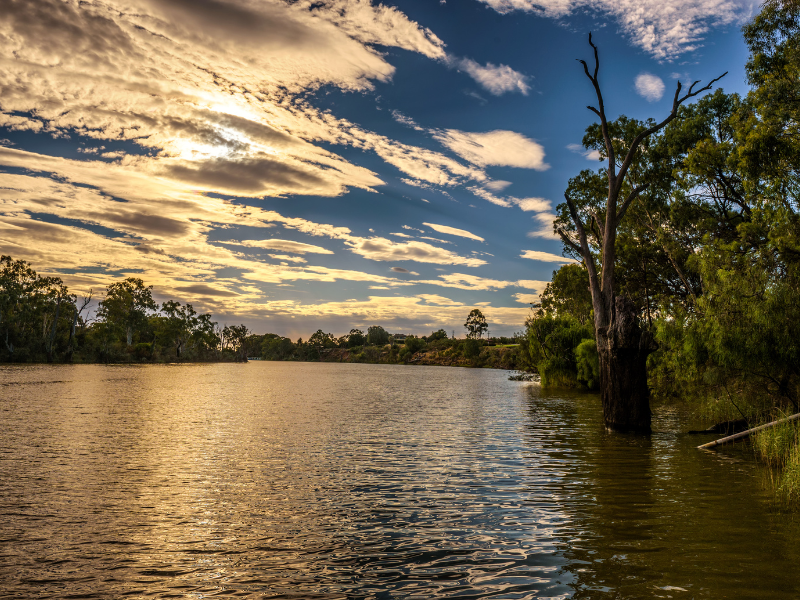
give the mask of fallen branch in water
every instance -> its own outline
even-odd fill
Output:
[[[722,434],[729,435],[744,431],[750,428],[746,420],[742,419],[736,419],[738,420],[725,421],[714,425],[704,430],[691,430],[686,433],[689,434],[696,435],[699,434]]]
[[[752,433],[773,427],[773,426],[800,418],[800,413],[798,413],[782,419],[781,419],[756,427],[747,430],[736,434],[721,438],[717,440],[698,446],[698,449],[705,449],[714,447],[725,443],[734,441],[748,437]]]

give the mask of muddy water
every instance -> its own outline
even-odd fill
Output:
[[[242,365],[0,367],[0,598],[204,598],[208,597],[299,598],[792,598],[800,596],[800,522],[773,509],[762,471],[744,448],[715,453],[695,450],[699,438],[680,433],[697,426],[679,408],[655,407],[654,434],[648,438],[604,433],[598,399],[594,395],[543,391],[536,385],[508,381],[506,372],[455,368],[261,362]]]

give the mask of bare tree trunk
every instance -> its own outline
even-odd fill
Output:
[[[72,361],[74,349],[76,327],[77,323],[78,315],[78,308],[76,303],[74,308],[74,312],[73,321],[71,326],[68,347],[68,351],[67,360],[71,363]]]
[[[649,332],[640,328],[634,304],[627,298],[618,295],[615,299],[615,309],[612,324],[603,331],[598,331],[597,341],[600,367],[601,395],[605,426],[616,431],[650,432],[651,416],[646,366],[647,357],[653,350],[653,341]]]
[[[586,62],[581,60],[585,73],[592,83],[597,97],[598,105],[586,107],[600,117],[608,164],[607,172],[608,182],[605,223],[601,235],[599,222],[596,235],[601,248],[602,266],[599,272],[585,232],[592,227],[585,225],[572,199],[565,193],[565,198],[577,235],[577,241],[565,229],[558,232],[565,244],[581,256],[589,277],[595,323],[596,338],[600,367],[600,383],[605,425],[612,430],[650,433],[651,417],[647,381],[646,360],[654,345],[651,335],[641,329],[635,308],[630,300],[616,295],[614,270],[615,264],[617,230],[632,202],[648,187],[649,183],[636,186],[631,185],[628,195],[621,197],[628,172],[643,141],[662,129],[677,117],[678,108],[684,101],[710,89],[724,74],[700,89],[694,89],[698,82],[692,83],[685,95],[680,97],[682,86],[678,81],[670,114],[663,120],[640,132],[618,162],[605,113],[604,103],[598,79],[599,63],[598,50],[589,34],[589,42],[594,51],[595,67],[591,73]]]
[[[53,363],[54,346],[55,338],[59,316],[62,298],[59,296],[57,300],[56,309],[54,319],[49,338],[49,342],[47,346],[47,357],[48,363]]]
[[[126,330],[126,336],[127,346],[131,346],[132,345],[132,341],[133,331],[131,326],[128,326]]]

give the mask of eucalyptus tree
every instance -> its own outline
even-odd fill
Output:
[[[630,299],[618,293],[615,277],[618,229],[633,201],[652,184],[646,180],[631,182],[629,172],[641,156],[650,137],[663,129],[678,116],[678,109],[684,102],[710,89],[723,75],[696,89],[698,80],[691,84],[685,94],[681,95],[682,85],[678,82],[670,112],[661,122],[650,121],[636,133],[630,143],[621,148],[615,143],[607,118],[598,76],[600,63],[598,50],[590,35],[589,42],[594,52],[594,68],[591,72],[586,61],[580,61],[594,88],[598,105],[587,107],[598,116],[607,164],[605,174],[607,183],[602,221],[597,214],[586,216],[580,214],[569,193],[565,193],[566,205],[575,234],[560,226],[557,230],[566,246],[581,256],[588,275],[593,309],[595,334],[600,366],[599,379],[605,425],[613,430],[649,432],[651,419],[647,379],[646,360],[653,347],[652,336],[640,326],[637,311]],[[595,229],[601,242],[599,256],[592,252],[586,235],[589,229]]]
[[[482,337],[483,332],[488,331],[488,324],[485,317],[479,309],[476,308],[471,310],[464,325],[467,330],[467,337],[470,339],[474,339]]]
[[[368,345],[383,346],[389,342],[389,335],[383,327],[375,325],[368,328],[366,337]]]
[[[71,312],[68,307],[75,304],[75,296],[71,295],[60,278],[40,276],[25,260],[15,260],[8,256],[1,256],[0,261],[0,336],[2,343],[0,347],[0,356],[4,356],[7,360],[31,360],[45,355],[50,362],[54,356],[59,325],[62,331],[67,331],[65,315]]]
[[[157,306],[152,297],[152,286],[145,286],[141,278],[127,278],[123,281],[112,283],[107,287],[104,299],[99,303],[98,318],[103,321],[107,329],[120,331],[124,334],[127,346],[131,346],[134,334],[147,325],[148,311],[157,312]]]

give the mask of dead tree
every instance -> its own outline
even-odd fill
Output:
[[[598,50],[589,34],[589,42],[594,52],[595,65],[592,73],[584,60],[580,61],[596,92],[598,106],[587,107],[599,117],[608,161],[608,187],[605,222],[598,240],[601,247],[601,264],[599,276],[596,261],[587,241],[586,228],[572,199],[565,193],[568,209],[577,234],[577,242],[563,229],[557,230],[565,244],[581,256],[589,275],[600,369],[600,385],[605,425],[611,430],[649,432],[651,421],[645,359],[654,347],[651,333],[641,328],[637,311],[630,300],[615,294],[614,270],[617,230],[631,204],[650,184],[645,183],[632,188],[620,203],[626,177],[642,142],[665,127],[676,118],[679,106],[687,100],[709,89],[728,72],[714,79],[702,88],[694,89],[699,81],[693,82],[685,95],[681,96],[682,84],[678,82],[671,111],[665,119],[638,134],[619,163],[610,134],[598,78],[599,64]]]

